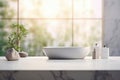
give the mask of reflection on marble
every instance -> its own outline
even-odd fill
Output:
[[[120,56],[120,0],[104,0],[104,28],[103,26],[104,30],[103,28],[104,32],[103,31],[104,35],[104,39],[103,42],[106,46],[110,48],[110,55],[115,56]]]
[[[118,76],[120,72],[116,71],[110,71],[112,72],[108,71],[0,71],[0,80],[120,80],[120,77]]]

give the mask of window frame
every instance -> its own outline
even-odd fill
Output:
[[[72,18],[20,18],[20,5],[19,1],[21,0],[16,0],[17,4],[16,8],[17,6],[17,18],[3,18],[0,20],[11,20],[9,19],[16,20],[18,25],[19,23],[20,25],[20,20],[31,20],[29,19],[36,20],[40,20],[45,19],[48,20],[46,19],[53,20],[71,20],[72,21],[71,25],[72,23],[72,36],[71,34],[72,38],[72,46],[74,46],[74,21],[76,18],[74,18],[74,0],[72,0]],[[102,30],[101,37],[102,44],[103,46],[104,34],[105,34],[104,31],[104,17],[103,19],[104,15],[104,0],[100,0],[102,1],[102,18],[77,18],[78,21],[79,20],[101,20],[101,25],[102,23],[101,30]],[[17,29],[17,32],[19,32],[19,29]]]

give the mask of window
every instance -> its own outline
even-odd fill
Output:
[[[6,23],[8,19],[9,20],[7,24],[11,23],[12,22],[16,22],[20,24],[24,24],[27,29],[28,29],[29,33],[25,39],[24,43],[21,45],[23,46],[25,51],[26,51],[31,55],[41,55],[40,53],[41,47],[50,46],[93,46],[94,43],[98,41],[101,41],[102,37],[102,0],[0,0],[2,1],[6,1],[8,6],[4,7],[6,9],[8,8],[6,16],[1,18],[0,20],[3,21],[3,19]],[[12,10],[12,12],[10,11],[8,10]],[[5,28],[8,29],[8,28],[9,27]]]

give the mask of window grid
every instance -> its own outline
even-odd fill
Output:
[[[72,46],[74,46],[74,20],[101,20],[102,24],[102,31],[103,29],[104,22],[103,19],[103,14],[104,16],[103,10],[104,8],[103,7],[104,5],[103,0],[102,1],[102,18],[74,18],[74,0],[72,0],[72,18],[20,18],[19,15],[20,8],[19,10],[20,6],[20,5],[19,1],[21,0],[16,0],[17,2],[17,18],[1,18],[1,20],[16,20],[19,25],[20,20],[71,20],[72,21],[71,25],[72,23]],[[103,31],[101,35],[102,35],[102,41],[104,36],[103,37],[103,33],[104,35]],[[18,28],[17,31],[19,31]]]

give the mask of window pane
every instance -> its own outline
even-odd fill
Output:
[[[102,18],[102,0],[74,0],[74,18]]]
[[[17,1],[15,0],[0,0],[0,18],[17,18]]]
[[[102,24],[101,20],[75,20],[74,23],[74,45],[77,46],[93,46],[94,43],[97,42],[101,41],[102,37],[101,39],[102,33]]]
[[[6,47],[8,47],[7,40],[8,42],[8,37],[10,33],[10,32],[14,29],[9,26],[13,23],[16,23],[16,20],[0,20],[0,57],[1,55],[4,56],[6,51],[5,50]]]
[[[21,23],[25,24],[27,29],[29,30],[29,32],[28,36],[27,36],[23,46],[24,46],[25,52],[26,50],[29,54],[30,52],[30,55],[40,55],[41,45],[42,47],[49,46],[71,46],[72,38],[71,33],[72,35],[71,24],[71,20],[21,20]]]
[[[71,16],[72,10],[71,11],[72,7],[71,3],[72,5],[72,0],[19,0],[20,6],[20,18],[69,18],[73,17]]]

